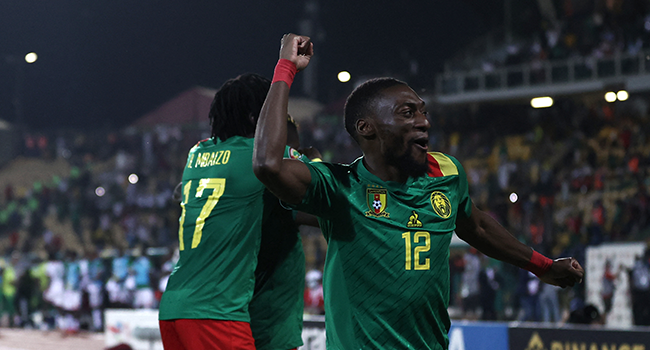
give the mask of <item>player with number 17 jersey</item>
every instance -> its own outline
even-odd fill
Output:
[[[252,297],[257,256],[260,243],[264,185],[254,176],[251,163],[253,148],[253,138],[234,136],[222,141],[218,138],[211,138],[200,142],[190,150],[182,179],[182,213],[179,222],[179,243],[180,257],[172,273],[160,303],[159,320],[186,319],[210,319],[249,322],[248,305]]]

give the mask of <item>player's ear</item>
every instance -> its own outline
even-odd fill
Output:
[[[372,138],[375,134],[375,130],[374,126],[369,120],[365,119],[358,119],[356,122],[355,127],[357,134],[365,138]]]

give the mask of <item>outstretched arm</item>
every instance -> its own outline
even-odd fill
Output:
[[[533,249],[520,242],[495,220],[472,204],[472,213],[469,218],[458,219],[456,232],[459,237],[488,256],[534,272],[543,282],[562,287],[572,286],[576,283],[580,283],[584,275],[584,270],[574,258],[563,258],[552,261],[533,251]]]
[[[286,34],[282,39],[280,53],[280,59],[276,68],[272,84],[260,114],[255,135],[253,159],[253,170],[260,181],[279,198],[288,203],[297,204],[301,202],[311,180],[310,171],[302,161],[283,158],[287,136],[287,124],[286,120],[290,87],[293,80],[293,75],[298,71],[306,68],[313,53],[313,46],[309,37],[292,34]]]

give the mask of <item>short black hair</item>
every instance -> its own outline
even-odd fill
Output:
[[[258,117],[271,84],[269,80],[257,74],[251,73],[247,73],[238,76],[225,82],[216,93],[210,108],[209,117],[212,128],[212,132],[211,136],[216,140],[217,137],[223,141],[233,136],[247,136],[254,132]]]
[[[300,148],[300,140],[298,127],[298,123],[289,115],[288,114],[287,121],[287,145],[288,145],[293,148]]]
[[[397,85],[404,85],[408,86],[408,84],[402,81],[393,78],[385,77],[368,80],[355,88],[352,93],[348,96],[344,109],[344,123],[347,131],[358,143],[358,137],[355,125],[357,121],[368,113],[372,103],[381,93],[384,90]]]

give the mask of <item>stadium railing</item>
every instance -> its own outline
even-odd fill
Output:
[[[474,70],[463,72],[448,72],[436,76],[435,99],[442,104],[453,104],[471,102],[489,101],[529,97],[601,91],[610,88],[626,89],[631,92],[650,90],[650,49],[634,54],[616,52],[610,57],[582,57],[563,60],[539,62],[501,68],[492,71]]]

